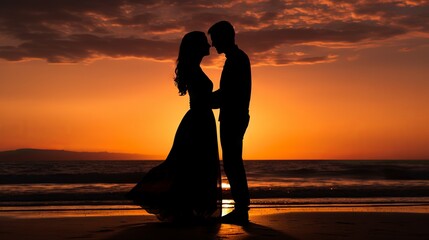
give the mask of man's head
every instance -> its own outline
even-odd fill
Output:
[[[208,30],[208,34],[210,35],[212,43],[212,46],[215,47],[218,53],[225,53],[225,50],[235,45],[235,32],[233,27],[230,22],[224,21],[220,21],[215,24]]]

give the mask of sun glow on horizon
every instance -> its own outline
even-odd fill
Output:
[[[2,74],[12,81],[18,81],[17,68],[36,76],[43,76],[47,79],[16,86],[14,92],[21,91],[22,95],[3,94],[0,108],[5,117],[0,120],[0,126],[3,137],[0,141],[0,145],[3,150],[29,147],[33,148],[93,151],[126,152],[157,156],[160,160],[166,157],[171,146],[177,126],[189,107],[188,96],[179,97],[172,81],[173,65],[169,63],[157,63],[138,60],[117,61],[105,60],[91,65],[53,66],[39,62],[26,64],[4,63]],[[415,95],[420,89],[410,89],[404,92],[402,84],[388,91],[382,85],[367,89],[368,84],[363,82],[361,74],[349,76],[349,82],[335,85],[331,84],[333,78],[338,72],[334,70],[322,74],[316,66],[283,68],[271,67],[253,67],[253,88],[250,113],[251,119],[244,141],[244,159],[420,159],[429,158],[429,154],[424,146],[428,139],[429,130],[426,124],[429,114],[429,110],[424,108],[425,95]],[[217,88],[221,69],[207,69],[206,72]],[[69,80],[69,86],[63,86],[48,79],[59,74],[67,74],[63,77]],[[400,74],[391,73],[388,79],[403,78]],[[143,79],[159,79],[147,82]],[[213,111],[217,118],[218,110]]]

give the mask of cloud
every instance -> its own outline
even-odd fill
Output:
[[[174,42],[148,40],[148,39],[107,37],[108,36],[101,37],[85,34],[71,35],[66,39],[39,39],[23,43],[16,47],[0,47],[0,55],[5,59],[13,61],[21,60],[27,58],[36,58],[45,59],[49,62],[55,63],[68,62],[80,62],[88,59],[101,57],[105,56],[117,58],[122,57],[136,57],[149,58],[159,60],[171,59],[175,57],[175,53],[179,46]]]
[[[44,59],[49,62],[74,62],[89,61],[102,57],[134,57],[158,60],[172,60],[176,58],[179,42],[184,33],[193,30],[206,31],[214,22],[225,19],[233,23],[237,32],[237,42],[250,56],[254,64],[306,64],[336,61],[339,54],[338,49],[382,46],[387,42],[393,42],[397,37],[412,38],[417,35],[421,38],[429,38],[429,3],[425,1],[329,1],[291,1],[261,0],[223,1],[135,0],[99,0],[85,1],[63,0],[5,0],[0,3],[0,58],[12,61],[31,59]],[[305,52],[305,56],[290,57],[290,53],[300,51],[299,48],[304,45],[318,47]],[[322,48],[322,52],[312,50]]]
[[[349,23],[331,24],[334,25],[339,25],[339,26],[327,28],[296,28],[274,29],[263,29],[255,31],[249,31],[240,33],[238,37],[244,41],[247,48],[255,52],[264,51],[282,44],[294,44],[331,43],[348,43],[352,44],[357,42],[364,41],[384,39],[405,33],[405,31],[401,28],[374,25],[363,23],[355,23],[351,22]]]
[[[282,54],[277,54],[273,56],[268,54],[266,55],[262,54],[258,54],[253,56],[255,61],[256,59],[257,65],[269,65],[273,66],[292,65],[304,65],[313,64],[328,63],[332,62],[337,61],[338,55],[313,56],[311,57],[292,57]]]

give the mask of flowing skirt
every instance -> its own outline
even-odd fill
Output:
[[[162,221],[194,221],[207,220],[220,217],[221,213],[221,184],[219,158],[215,120],[211,109],[207,109],[195,110],[191,109],[186,114],[182,120],[175,135],[174,142],[169,154],[164,162],[150,170],[142,179],[126,196],[148,212],[154,214]]]

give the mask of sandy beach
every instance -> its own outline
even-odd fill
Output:
[[[250,212],[251,223],[247,226],[241,226],[226,224],[215,224],[195,226],[185,225],[175,225],[159,222],[154,216],[146,214],[143,210],[107,210],[103,209],[73,210],[64,210],[54,209],[40,211],[36,210],[16,211],[12,209],[2,209],[0,220],[0,239],[5,240],[33,239],[31,240],[78,239],[106,240],[133,239],[223,239],[240,240],[263,239],[393,239],[429,239],[429,206],[349,206],[321,207],[252,208]]]

